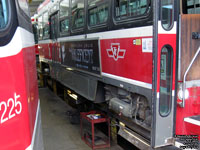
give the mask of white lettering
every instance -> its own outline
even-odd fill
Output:
[[[5,101],[1,101],[0,104],[0,113],[2,110],[2,114],[0,114],[1,116],[0,124],[1,124],[11,119],[12,118],[16,117],[15,116],[20,114],[22,110],[22,105],[20,101],[19,102],[20,95],[17,95],[15,92],[14,94],[14,98],[9,98],[7,102]],[[6,112],[9,111],[9,113]],[[5,115],[7,114],[8,116]]]
[[[72,48],[68,51],[71,53],[72,59],[73,60],[77,62],[81,62],[89,64],[93,64],[93,50],[91,49],[72,49]]]

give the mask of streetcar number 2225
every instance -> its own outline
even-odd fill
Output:
[[[21,113],[22,109],[22,105],[20,101],[18,100],[20,97],[20,95],[17,95],[15,92],[14,94],[14,98],[9,98],[7,102],[7,103],[4,101],[0,102],[0,124],[1,124],[16,116],[17,115],[19,115]],[[11,109],[8,109],[9,108]]]

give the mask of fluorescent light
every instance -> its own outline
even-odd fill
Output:
[[[73,69],[68,67],[67,66],[66,70],[73,71]]]
[[[172,5],[166,5],[161,7],[164,7],[162,8],[172,9]]]

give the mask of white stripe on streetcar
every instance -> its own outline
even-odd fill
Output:
[[[35,140],[37,127],[39,115],[40,110],[39,112],[40,108],[40,100],[38,100],[38,104],[37,108],[36,117],[35,121],[33,134],[32,137],[31,144],[24,150],[33,150],[33,148]]]
[[[13,56],[19,53],[20,53],[23,48],[28,47],[34,46],[34,39],[33,34],[26,30],[20,27],[17,27],[16,32],[15,31],[14,35],[11,40],[7,45],[3,46],[0,47],[0,58],[8,57],[9,56]]]
[[[146,83],[144,82],[131,79],[129,79],[127,78],[114,75],[102,72],[102,76],[103,76],[114,79],[122,81],[128,83],[138,86],[143,87],[148,89],[152,89],[152,84]]]
[[[192,119],[194,118],[186,117],[188,118],[184,118],[184,121],[195,125],[200,126],[200,121],[198,120]]]
[[[141,27],[126,29],[117,30],[101,32],[88,34],[84,35],[86,34],[81,35],[71,36],[60,38],[58,38],[59,43],[60,42],[69,41],[75,41],[91,39],[102,39],[100,40],[107,39],[114,39],[125,38],[142,37],[149,37],[153,36],[153,26],[148,26],[144,27]],[[42,40],[41,43],[43,43]]]
[[[144,37],[153,36],[153,26],[148,26],[144,27],[139,27],[135,28],[125,29],[110,31],[95,33],[89,34],[88,33],[87,38],[92,38],[99,37],[101,39],[114,39],[125,38],[140,37]]]

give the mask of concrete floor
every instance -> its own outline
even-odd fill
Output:
[[[40,101],[41,105],[42,125],[43,134],[44,146],[44,150],[90,150],[91,148],[82,141],[80,135],[80,125],[75,125],[70,123],[69,118],[66,112],[70,110],[72,110],[72,108],[65,103],[62,99],[58,97],[51,91],[47,88],[40,88],[39,91]],[[112,145],[111,143],[111,150],[122,150],[122,148],[117,145]],[[103,150],[108,150],[106,149],[100,149]]]

